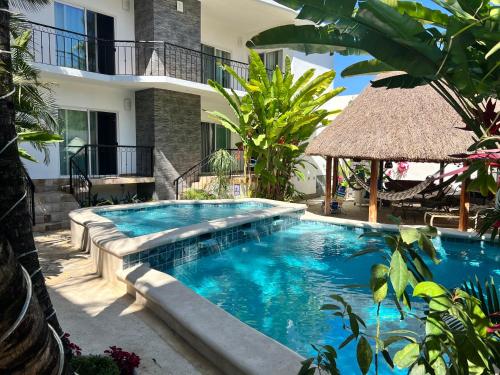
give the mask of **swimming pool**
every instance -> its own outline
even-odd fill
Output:
[[[273,205],[259,202],[239,202],[237,203],[201,203],[179,204],[169,204],[138,208],[113,210],[100,210],[96,211],[97,214],[110,220],[114,223],[118,230],[130,237],[136,237],[180,227],[217,219],[233,216],[259,210],[273,207]]]
[[[359,239],[362,229],[338,226],[325,223],[303,221],[298,225],[262,238],[260,242],[246,242],[223,251],[170,269],[160,270],[170,274],[199,294],[252,327],[305,356],[313,354],[310,343],[330,344],[336,347],[349,335],[342,328],[340,320],[331,318],[331,314],[320,310],[321,305],[328,302],[328,294],[338,293],[353,304],[354,309],[365,321],[370,329],[374,329],[376,309],[369,294],[364,290],[342,288],[347,284],[367,284],[371,265],[379,260],[379,255],[373,254],[348,260],[349,255],[368,246],[385,247],[381,240]],[[438,266],[431,266],[436,279],[450,287],[460,285],[466,275],[500,275],[499,259],[494,256],[496,248],[486,243],[436,239],[435,242],[443,262]],[[396,329],[418,329],[417,321],[400,321],[398,311],[389,303],[382,306],[381,312],[385,330]],[[339,366],[343,373],[358,373],[355,355],[351,348],[339,351]],[[423,306],[414,303],[414,310],[419,311]],[[390,371],[385,367],[383,372]]]

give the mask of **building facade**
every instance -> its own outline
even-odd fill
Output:
[[[28,145],[24,146],[40,163],[24,162],[31,179],[65,184],[71,177],[73,189],[85,193],[91,184],[93,193],[108,194],[138,193],[160,199],[175,199],[174,180],[217,149],[235,147],[236,137],[208,117],[204,110],[217,110],[231,115],[227,103],[206,84],[210,78],[240,93],[238,83],[220,68],[219,63],[228,64],[242,76],[248,75],[248,52],[244,43],[257,33],[271,27],[295,22],[295,12],[269,0],[108,0],[56,0],[36,12],[26,14],[28,28],[32,30],[32,51],[36,67],[40,69],[43,80],[53,83],[53,90],[58,109],[60,132],[65,141],[50,147],[50,161],[44,165],[42,155]],[[309,56],[286,50],[260,51],[269,70],[282,63],[286,55],[291,56],[293,69],[298,74],[311,67],[316,68],[318,74],[333,67],[333,57],[328,55]],[[302,188],[309,194],[317,185],[314,180]],[[321,167],[311,175],[321,175]]]

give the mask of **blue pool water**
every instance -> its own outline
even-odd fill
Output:
[[[131,237],[135,237],[207,221],[236,215],[252,211],[273,207],[272,205],[255,202],[243,202],[239,203],[213,204],[181,204],[163,205],[138,209],[110,210],[99,211],[98,214],[112,221],[120,231]]]
[[[365,290],[342,288],[347,284],[368,284],[370,266],[381,260],[379,255],[373,254],[348,260],[348,256],[369,246],[385,247],[380,240],[358,239],[363,230],[310,222],[304,222],[289,229],[262,238],[260,242],[248,242],[166,271],[197,292],[242,321],[305,356],[313,355],[310,343],[329,344],[337,347],[348,335],[337,318],[333,319],[330,313],[319,310],[322,305],[329,302],[327,295],[337,292],[352,304],[354,309],[366,322],[370,331],[374,330],[376,310],[370,295]],[[496,276],[500,275],[498,248],[479,242],[453,242],[436,238],[435,243],[443,260],[440,265],[432,267],[435,278],[449,287],[461,285],[467,275],[484,277],[490,274]],[[399,312],[387,302],[381,309],[384,330],[399,329],[420,329],[416,320],[401,322]],[[339,366],[344,374],[359,373],[352,346],[339,351]],[[417,303],[412,306],[418,312],[423,307]],[[387,366],[382,372],[391,373]]]

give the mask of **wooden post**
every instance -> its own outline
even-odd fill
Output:
[[[461,187],[460,200],[459,223],[458,229],[461,231],[466,232],[468,228],[469,214],[469,193],[467,190],[469,179],[467,179],[462,182]]]
[[[372,160],[371,163],[370,187],[369,213],[369,223],[377,223],[377,196],[378,174],[379,164],[377,160]]]
[[[338,187],[338,172],[339,162],[338,158],[333,158],[333,168],[332,187],[332,196],[333,198],[336,194]]]
[[[326,158],[326,172],[325,191],[324,212],[325,216],[330,214],[330,210],[332,191],[332,179],[331,181],[332,175],[332,158],[328,156]]]

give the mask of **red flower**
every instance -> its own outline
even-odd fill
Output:
[[[70,334],[66,332],[63,336],[62,339],[64,345],[69,349],[70,349],[72,355],[75,356],[81,356],[82,352],[80,351],[82,350],[79,346],[74,343],[70,341],[69,336],[70,338]]]
[[[134,369],[140,365],[140,357],[134,353],[123,351],[123,349],[115,346],[111,346],[109,350],[105,350],[104,353],[108,354],[115,362],[119,368],[121,375],[133,375]]]

